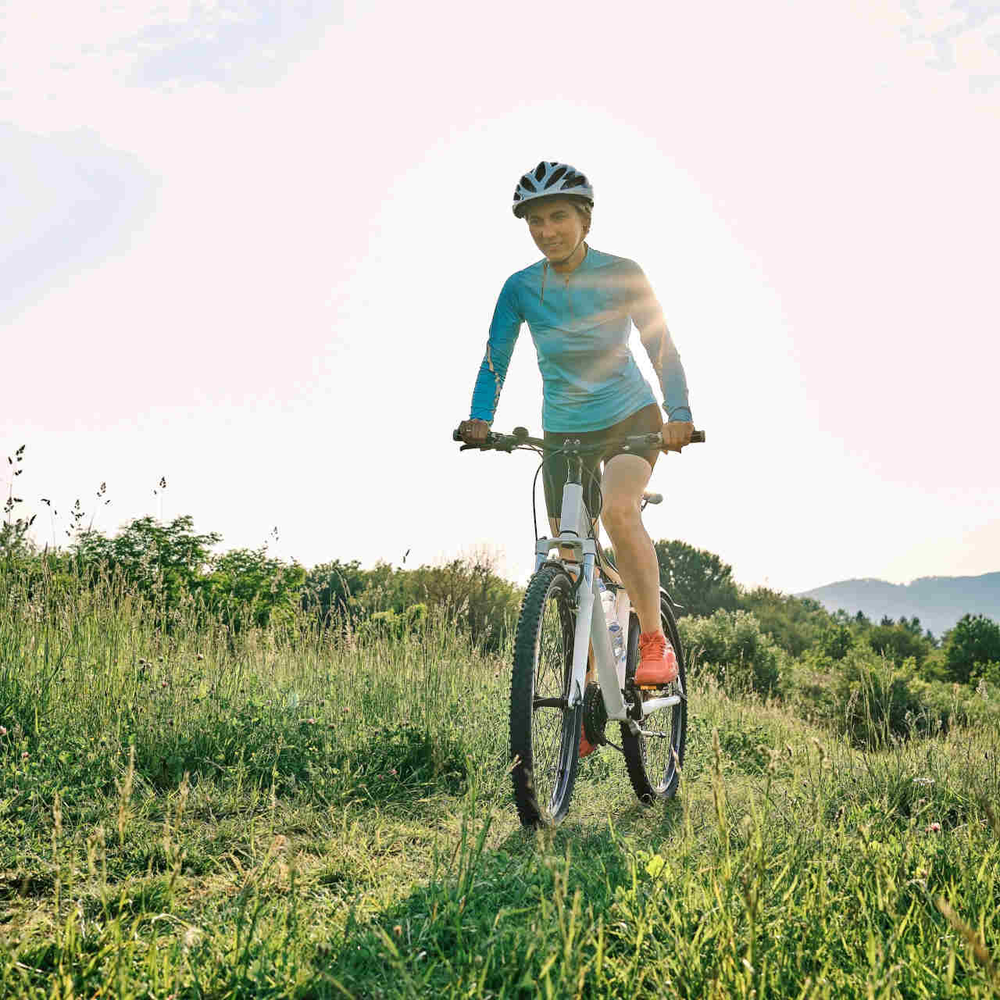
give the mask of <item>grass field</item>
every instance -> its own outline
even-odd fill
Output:
[[[166,630],[128,593],[99,588],[56,600],[31,598],[8,578],[0,592],[0,980],[1,997],[757,997],[989,997],[1000,993],[1000,767],[1000,733],[957,729],[866,755],[801,721],[779,704],[730,697],[709,681],[693,679],[689,750],[678,799],[655,809],[639,807],[615,751],[605,749],[583,762],[569,819],[556,832],[524,833],[515,820],[506,768],[509,656],[478,656],[442,622],[399,641],[332,642],[248,629],[235,638],[179,615]]]

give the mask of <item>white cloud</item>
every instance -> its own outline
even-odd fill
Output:
[[[905,6],[909,18],[903,30],[905,36],[910,42],[924,50],[928,65],[940,70],[961,73],[974,91],[987,90],[1000,83],[1000,47],[997,34],[1000,27],[1000,4],[993,0],[912,0]]]
[[[37,135],[0,123],[0,156],[5,170],[0,194],[0,319],[9,323],[15,311],[63,279],[129,246],[153,208],[157,183],[132,155],[108,148],[92,131],[83,130],[47,136]]]
[[[272,85],[302,53],[321,43],[327,29],[343,22],[342,0],[223,0],[219,2],[164,0],[112,4],[88,0],[60,6],[57,17],[45,17],[39,4],[17,0],[4,9],[0,45],[0,64],[5,68],[0,89],[0,114],[42,130],[97,125],[126,100],[122,87],[165,90],[209,84],[231,88]]]
[[[263,85],[274,82],[284,71],[286,62],[300,52],[303,47],[317,44],[327,26],[341,22],[342,12],[335,0],[301,0],[292,3],[281,0],[230,0],[208,4],[191,3],[186,15],[150,24],[122,42],[122,50],[136,54],[131,80],[141,85],[150,86],[197,81],[209,81],[229,86]]]

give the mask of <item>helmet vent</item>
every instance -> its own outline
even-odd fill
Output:
[[[520,178],[515,191],[512,205],[514,215],[518,218],[524,218],[528,202],[540,198],[548,198],[564,194],[568,197],[586,202],[592,209],[594,202],[594,193],[588,178],[569,164],[543,160]]]
[[[566,173],[567,167],[560,167],[559,169],[555,170],[551,176],[544,185],[544,189],[548,189],[554,184],[558,182],[562,176]]]

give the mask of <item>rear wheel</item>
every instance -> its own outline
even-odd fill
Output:
[[[515,803],[523,825],[554,825],[563,819],[568,810],[577,768],[582,706],[571,709],[567,706],[572,672],[575,620],[572,605],[572,580],[560,566],[545,565],[532,577],[524,596],[516,634],[510,709],[510,743]]]
[[[647,697],[659,697],[677,694],[681,696],[679,704],[655,712],[641,722],[642,729],[654,735],[632,735],[627,725],[622,725],[622,747],[630,780],[639,799],[648,804],[673,797],[676,792],[685,751],[687,712],[687,693],[685,660],[673,612],[665,595],[661,594],[661,625],[676,654],[679,670],[677,679],[661,692],[647,693]],[[626,666],[626,690],[633,699],[643,696],[631,684],[639,662],[638,643],[640,628],[637,616],[633,613],[630,618],[629,639]]]

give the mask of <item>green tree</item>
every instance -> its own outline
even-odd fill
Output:
[[[760,587],[740,595],[739,607],[750,612],[759,620],[762,631],[772,636],[781,648],[797,657],[816,644],[830,627],[834,619],[815,599],[786,595],[768,588]]]
[[[825,629],[820,638],[819,645],[822,652],[834,660],[842,660],[854,644],[854,634],[848,626],[843,621],[831,621],[830,625]]]
[[[911,623],[901,617],[899,624],[883,619],[883,623],[870,629],[867,634],[868,641],[874,651],[884,656],[898,666],[909,658],[913,658],[918,667],[922,665],[933,647],[922,634],[918,619],[913,619],[916,624],[916,632]]]
[[[289,564],[267,555],[266,546],[256,550],[234,549],[213,559],[211,573],[204,582],[203,591],[206,603],[234,632],[250,621],[260,627],[290,620],[301,601],[301,595],[306,573],[303,567],[295,563]]]
[[[421,602],[445,611],[466,628],[472,641],[491,649],[496,649],[516,622],[522,591],[496,573],[496,562],[490,552],[479,552],[437,567],[422,566],[408,574],[405,591],[408,603]]]
[[[121,575],[149,599],[168,609],[176,607],[184,594],[197,594],[205,579],[210,558],[210,548],[222,539],[218,533],[197,534],[194,530],[192,517],[184,515],[165,525],[151,517],[138,518],[130,522],[112,539],[95,530],[82,531],[75,539],[72,548],[79,569],[84,572],[101,572]]]
[[[702,616],[709,615],[718,609],[735,610],[738,603],[738,591],[732,576],[732,567],[715,554],[695,547],[679,540],[659,540],[654,546],[658,562],[661,582],[673,599],[683,607],[683,614]]]
[[[951,679],[960,683],[968,683],[977,667],[1000,660],[1000,624],[982,614],[965,614],[946,635],[944,641],[944,656],[946,668]]]

